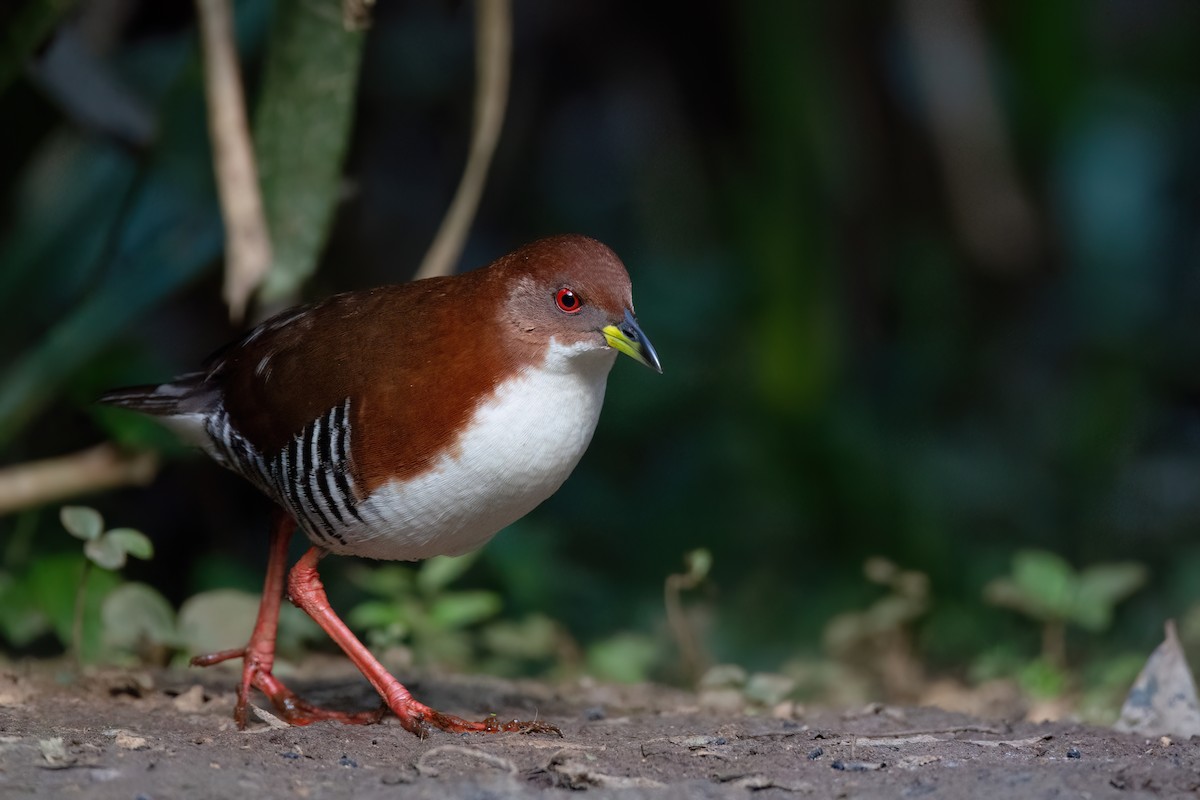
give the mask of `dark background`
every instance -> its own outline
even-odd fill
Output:
[[[614,368],[601,425],[582,464],[558,495],[491,543],[467,583],[501,589],[510,616],[537,609],[560,621],[582,645],[622,632],[663,636],[662,582],[694,547],[713,552],[711,580],[692,598],[711,657],[767,669],[820,650],[821,630],[836,612],[861,607],[882,592],[862,577],[863,560],[877,554],[930,576],[932,604],[915,629],[919,657],[941,670],[959,671],[1001,643],[1033,656],[1037,626],[983,602],[982,591],[1024,546],[1054,551],[1076,565],[1132,559],[1150,567],[1150,582],[1121,609],[1111,630],[1072,641],[1079,661],[1151,649],[1166,617],[1184,617],[1200,603],[1200,149],[1200,6],[1186,0],[992,3],[569,2],[517,0],[511,97],[502,140],[462,264],[473,268],[537,236],[573,230],[600,238],[620,253],[633,277],[638,313],[666,368],[661,377],[624,360]],[[145,151],[78,119],[27,71],[1,93],[0,318],[0,411],[27,387],[16,378],[22,359],[48,359],[35,375],[36,410],[0,432],[0,459],[7,465],[82,449],[120,426],[88,403],[103,388],[183,373],[235,334],[220,300],[220,261],[201,97],[169,92],[198,69],[191,4],[129,1],[101,56],[156,125],[169,168],[184,178],[133,214],[120,215],[130,184],[150,198],[159,190]],[[472,6],[380,2],[366,46],[344,196],[322,264],[304,297],[410,278],[452,197],[468,144],[473,80]],[[158,586],[175,603],[214,584],[255,588],[264,558],[266,502],[200,456],[175,451],[154,485],[85,498],[111,522],[145,530],[159,552],[125,573]],[[98,337],[72,366],[37,348],[143,257],[165,276],[181,261],[198,261],[162,299],[139,301],[139,278],[79,326]],[[0,537],[33,543],[3,566],[14,574],[38,554],[73,548],[50,507],[0,519]],[[190,232],[183,243],[114,259],[106,236],[118,225]],[[270,4],[239,2],[240,35],[252,102]],[[654,674],[678,676],[666,658]]]

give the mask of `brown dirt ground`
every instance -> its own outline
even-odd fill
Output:
[[[1200,794],[1200,749],[1195,742],[1152,739],[1076,724],[985,721],[934,709],[874,708],[854,713],[812,712],[788,719],[704,711],[688,693],[654,687],[549,686],[476,677],[428,677],[410,684],[419,698],[441,710],[476,717],[493,710],[503,717],[551,719],[563,728],[563,738],[509,734],[457,736],[439,733],[420,741],[392,721],[360,728],[324,722],[305,728],[276,728],[258,721],[246,733],[235,730],[230,717],[235,676],[224,671],[101,672],[73,678],[60,662],[32,662],[0,668],[0,798],[256,798],[526,798],[585,790],[593,796],[632,798],[762,797],[1087,798],[1180,797]],[[291,681],[309,699],[335,707],[372,707],[371,689],[335,662],[319,662]]]

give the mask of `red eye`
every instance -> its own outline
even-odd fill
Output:
[[[579,312],[582,307],[582,302],[578,296],[569,288],[560,288],[555,295],[555,300],[558,307],[565,313],[572,314]]]

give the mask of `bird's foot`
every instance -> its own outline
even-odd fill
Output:
[[[267,693],[277,711],[284,720],[295,726],[303,726],[322,720],[333,720],[344,724],[363,725],[379,723],[388,710],[383,704],[379,708],[369,711],[349,712],[320,707],[306,701],[287,689],[272,676],[272,680],[279,686],[281,691],[275,694]]]
[[[502,733],[547,734],[563,736],[562,731],[555,725],[540,721],[522,721],[518,720],[502,721],[494,715],[480,721],[469,721],[456,716],[442,713],[411,699],[392,708],[404,728],[423,739],[434,730],[441,730],[450,733]]]
[[[239,730],[247,728],[250,686],[257,688],[269,699],[281,718],[293,725],[302,726],[323,720],[332,720],[347,724],[377,724],[388,710],[386,705],[371,711],[349,712],[322,708],[302,699],[271,673],[273,658],[267,659],[247,648],[239,648],[193,657],[190,662],[192,666],[208,667],[235,658],[243,658],[243,674],[234,710],[234,718]]]

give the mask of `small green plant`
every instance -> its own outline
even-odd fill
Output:
[[[417,569],[396,564],[376,565],[354,569],[349,575],[350,580],[376,599],[367,600],[351,609],[347,618],[351,626],[365,631],[368,642],[373,647],[388,648],[411,642],[414,654],[430,662],[461,667],[469,663],[474,653],[475,637],[470,628],[497,615],[503,605],[498,593],[482,590],[452,590],[448,586],[467,571],[480,555],[477,551],[463,556],[430,558]]]
[[[621,631],[591,643],[586,648],[585,661],[587,674],[604,681],[633,684],[646,681],[665,658],[667,646],[662,638],[635,631]]]
[[[1139,589],[1147,580],[1147,570],[1143,565],[1133,562],[1104,563],[1077,570],[1061,557],[1047,551],[1031,549],[1019,551],[1014,555],[1011,574],[992,580],[984,589],[984,599],[992,605],[1012,609],[1042,624],[1042,647],[1041,658],[1048,667],[1061,672],[1066,668],[1066,625],[1073,625],[1090,632],[1102,632],[1110,626],[1116,605]]]
[[[88,579],[93,565],[114,572],[122,568],[130,555],[143,560],[153,557],[153,545],[144,534],[131,528],[118,528],[105,531],[103,518],[99,512],[92,508],[83,506],[65,506],[60,511],[60,520],[69,533],[84,542],[83,551],[86,558],[75,597],[75,610],[72,628],[71,651],[77,662],[83,661],[83,621]]]
[[[347,617],[351,626],[363,632],[369,646],[381,649],[401,648],[407,655],[431,665],[482,669],[495,674],[518,675],[553,669],[568,669],[580,660],[578,648],[557,622],[541,614],[531,614],[519,619],[499,618],[503,603],[499,594],[491,591],[450,589],[450,585],[472,566],[480,555],[479,551],[458,557],[436,557],[423,562],[419,568],[391,564],[356,567],[347,574],[350,581],[373,597],[352,608]]]
[[[78,663],[164,664],[174,659],[180,662],[195,654],[240,646],[248,636],[259,605],[259,595],[232,589],[215,589],[190,596],[177,613],[164,596],[148,584],[125,580],[118,572],[130,556],[149,559],[154,549],[141,533],[125,528],[105,531],[102,516],[92,508],[64,507],[58,515],[63,527],[84,543],[82,551],[51,553],[29,559],[26,544],[36,536],[37,516],[32,513],[23,518],[17,533],[6,542],[0,572],[0,640],[19,650],[52,633]],[[280,653],[298,651],[305,642],[320,635],[319,628],[297,608],[286,606],[281,611],[278,644]]]

